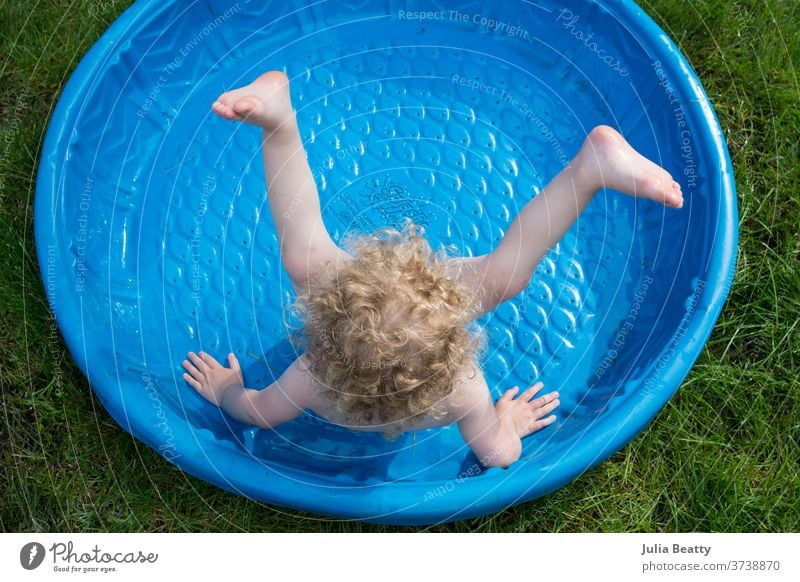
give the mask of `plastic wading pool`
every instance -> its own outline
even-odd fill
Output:
[[[37,183],[35,230],[40,268],[57,321],[70,350],[103,405],[120,426],[186,472],[232,492],[278,506],[390,524],[433,524],[491,513],[556,490],[618,450],[643,429],[679,387],[704,346],[727,296],[737,254],[737,206],[729,154],[716,115],[695,73],[668,36],[632,1],[587,1],[568,6],[552,1],[411,2],[209,2],[139,1],[121,15],[82,59],[61,95],[47,133]],[[667,169],[682,185],[686,205],[679,211],[603,189],[557,246],[541,262],[528,288],[476,322],[488,331],[490,343],[483,367],[495,398],[506,388],[542,382],[562,393],[557,423],[524,439],[522,458],[507,469],[482,469],[454,426],[423,431],[389,442],[376,433],[352,432],[308,413],[271,431],[242,425],[200,397],[184,382],[180,363],[188,350],[205,350],[222,360],[229,350],[239,355],[248,387],[268,386],[297,356],[288,341],[283,312],[295,295],[283,266],[266,198],[258,128],[220,119],[210,110],[214,98],[270,69],[283,69],[290,77],[293,102],[319,192],[325,223],[337,243],[347,231],[400,225],[406,215],[423,226],[433,247],[452,242],[467,256],[492,251],[517,213],[575,154],[589,130],[600,123],[614,126],[641,152]]]

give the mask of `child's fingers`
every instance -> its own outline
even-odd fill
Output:
[[[536,418],[540,418],[551,412],[560,405],[560,400],[554,399],[545,405],[535,410],[534,413],[536,416]]]
[[[237,358],[234,353],[230,353],[228,357],[229,365],[230,368],[234,370],[238,371],[240,370],[240,366]]]
[[[516,393],[517,393],[519,389],[518,386],[514,386],[513,388],[506,390],[504,394],[501,396],[500,400],[504,401],[511,400]]]
[[[196,368],[194,365],[186,360],[183,361],[183,366],[192,377],[198,381],[202,381],[205,377],[204,373]]]
[[[187,373],[183,373],[183,378],[194,388],[198,390],[200,390],[201,386],[200,382],[193,378]]]
[[[520,396],[519,399],[525,402],[527,402],[538,392],[542,389],[544,385],[542,382],[538,382],[524,391]]]
[[[189,358],[199,370],[205,373],[209,367],[207,363],[199,356],[193,352],[189,352]]]
[[[554,415],[549,416],[549,417],[535,421],[532,427],[532,432],[534,432],[552,424],[558,418]]]
[[[199,355],[202,359],[204,361],[208,364],[209,368],[215,368],[220,366],[219,362],[209,354],[205,352],[201,351]]]
[[[559,397],[559,393],[555,391],[539,397],[531,402],[534,408],[539,408],[556,399]]]

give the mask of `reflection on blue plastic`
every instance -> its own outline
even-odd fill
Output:
[[[588,1],[566,8],[555,2],[462,2],[364,1],[356,9],[337,3],[211,1],[191,4],[156,0],[134,4],[109,29],[82,60],[62,93],[47,133],[37,185],[35,230],[40,268],[59,325],[72,354],[107,411],[124,428],[181,469],[228,490],[261,501],[340,517],[399,524],[431,524],[486,514],[552,492],[615,452],[641,431],[678,388],[703,348],[728,294],[736,256],[737,211],[731,163],[716,115],[691,67],[665,33],[631,1]],[[482,470],[454,426],[410,434],[390,443],[375,434],[350,432],[308,414],[271,432],[240,425],[198,396],[182,379],[180,363],[187,351],[203,349],[219,357],[237,352],[249,387],[267,386],[297,355],[287,340],[285,307],[295,295],[281,264],[275,229],[265,200],[259,129],[218,119],[209,107],[220,92],[248,82],[267,69],[285,69],[327,225],[337,242],[348,231],[400,225],[406,215],[425,227],[432,245],[454,243],[464,255],[490,252],[523,205],[570,160],[593,125],[609,124],[680,180],[686,203],[681,211],[602,190],[562,241],[545,257],[527,289],[477,322],[487,329],[491,343],[483,365],[495,398],[503,389],[540,380],[563,395],[557,423],[525,439],[522,459],[507,469]]]

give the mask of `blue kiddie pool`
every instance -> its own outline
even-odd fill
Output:
[[[619,449],[640,432],[677,390],[703,348],[730,289],[737,247],[737,208],[730,160],[718,120],[695,73],[670,39],[633,1],[371,1],[141,1],[127,9],[83,58],[62,93],[47,132],[37,183],[35,231],[40,268],[65,343],[105,408],[120,426],[185,472],[252,500],[343,518],[390,524],[434,524],[492,513],[557,490]],[[271,69],[285,70],[321,200],[325,224],[337,242],[351,229],[367,233],[383,225],[400,226],[406,216],[425,227],[431,245],[455,244],[465,256],[491,252],[519,210],[567,164],[593,126],[604,123],[618,129],[638,150],[667,169],[681,184],[686,203],[680,210],[606,191],[600,192],[565,237],[542,261],[527,289],[475,323],[487,329],[489,344],[482,364],[495,398],[505,389],[539,381],[562,394],[557,423],[524,439],[522,458],[507,469],[482,469],[454,426],[417,432],[389,442],[376,433],[352,432],[307,413],[273,431],[242,425],[202,398],[183,380],[181,362],[189,350],[204,350],[222,360],[230,350],[239,355],[248,387],[270,385],[296,357],[286,325],[294,291],[284,270],[266,197],[259,128],[223,120],[210,111],[215,97]]]

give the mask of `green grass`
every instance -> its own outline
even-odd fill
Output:
[[[738,267],[731,294],[711,338],[680,391],[637,438],[617,454],[552,495],[491,516],[433,528],[444,531],[800,531],[800,427],[800,185],[797,129],[800,125],[800,90],[794,65],[800,61],[800,9],[792,0],[758,2],[643,0],[642,7],[672,36],[699,74],[721,120],[735,166],[741,223]],[[0,531],[374,531],[409,530],[322,519],[314,515],[267,507],[225,492],[179,471],[118,427],[102,407],[67,352],[53,322],[38,271],[33,236],[33,204],[36,170],[46,127],[57,98],[78,61],[129,2],[54,1],[32,4],[15,0],[0,9],[0,176],[0,298],[4,311],[0,323],[0,454]]]

